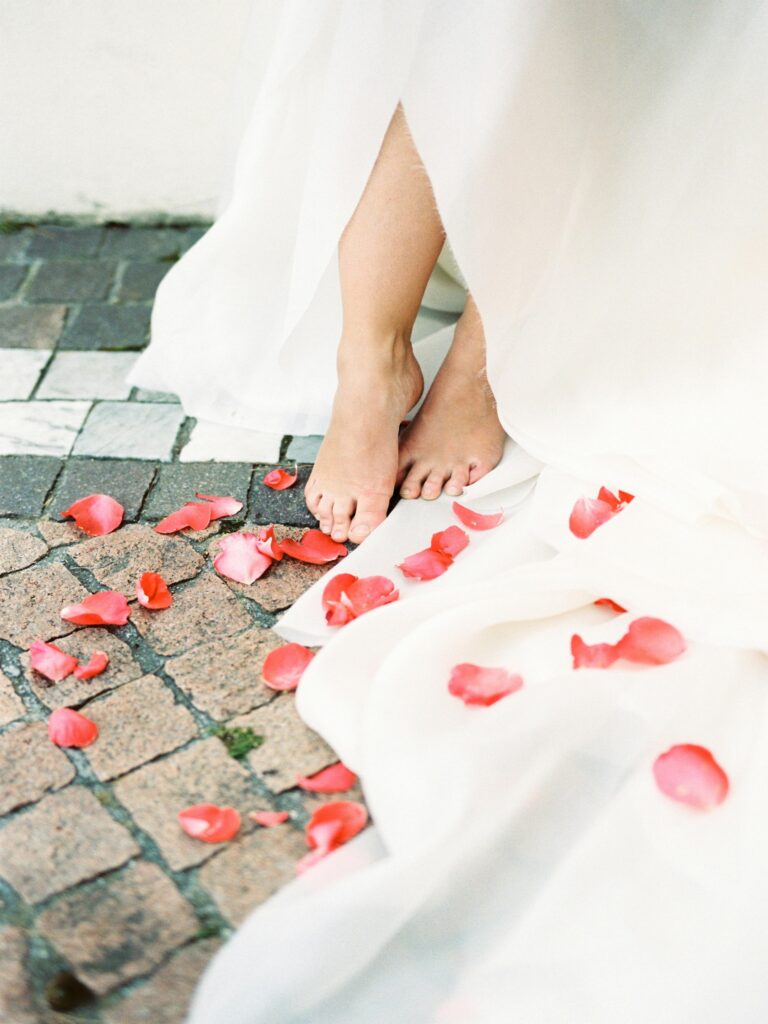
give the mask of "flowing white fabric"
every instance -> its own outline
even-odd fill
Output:
[[[462,498],[474,508],[507,510],[500,528],[476,534],[445,576],[424,584],[403,579],[395,564],[454,521],[449,501],[405,502],[343,564],[343,571],[396,578],[402,598],[335,631],[324,625],[318,584],[277,625],[283,637],[324,645],[296,690],[298,711],[360,776],[373,821],[369,828],[256,909],[203,976],[188,1024],[606,1024],[757,1023],[768,1019],[764,956],[768,943],[768,450],[765,426],[768,307],[768,5],[760,0],[600,0],[285,3],[251,122],[244,135],[231,201],[214,226],[169,274],[159,292],[150,347],[132,371],[133,383],[177,391],[191,414],[263,430],[314,433],[327,425],[340,316],[336,248],[399,99],[432,185],[458,267],[481,310],[487,336],[489,376],[510,441],[501,464]],[[684,632],[688,650],[668,666],[573,670],[569,645],[574,631],[590,642],[613,641],[641,614],[662,617]],[[712,812],[698,812],[665,798],[653,784],[653,760],[675,742],[709,747],[730,776],[730,796]],[[451,667],[462,661],[505,666],[524,675],[525,687],[490,707],[467,707],[446,690]],[[583,541],[567,528],[573,502],[605,485],[635,493],[635,501]],[[620,616],[592,602],[606,595],[629,610]],[[445,328],[426,340],[435,352],[451,338]]]

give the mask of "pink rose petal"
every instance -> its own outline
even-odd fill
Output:
[[[125,625],[131,613],[130,607],[125,597],[121,592],[105,591],[89,595],[78,605],[64,607],[60,614],[64,620],[80,625]]]
[[[302,645],[295,643],[288,643],[268,653],[262,668],[262,677],[265,683],[274,690],[292,690],[296,688],[306,668],[314,657],[314,653]]]
[[[74,672],[78,665],[78,659],[66,653],[54,644],[44,642],[36,639],[29,648],[31,667],[46,678],[52,681],[59,681]]]
[[[173,598],[164,579],[158,573],[149,572],[142,574],[136,586],[136,594],[138,602],[144,607],[151,610],[158,610],[168,608],[172,603]]]
[[[351,788],[356,782],[358,777],[340,761],[315,773],[309,777],[298,775],[296,779],[296,785],[307,791],[325,793],[342,792]]]
[[[708,749],[695,744],[679,744],[673,746],[657,758],[653,766],[653,772],[657,786],[670,799],[687,804],[695,809],[705,811],[712,809],[724,801],[729,791],[729,781],[726,774]]]
[[[268,487],[274,490],[284,490],[293,486],[298,478],[298,473],[297,469],[292,475],[282,468],[275,468],[266,474],[263,479],[263,484]]]
[[[422,580],[432,580],[443,574],[453,563],[453,559],[450,555],[437,551],[432,548],[428,548],[407,557],[397,566],[407,578]]]
[[[93,678],[103,673],[109,665],[109,658],[106,652],[98,650],[93,652],[87,664],[80,665],[74,670],[74,674],[79,680],[83,681]]]
[[[261,528],[256,535],[256,546],[259,551],[272,559],[278,561],[283,559],[283,552],[275,536],[274,527],[270,526]]]
[[[474,511],[464,506],[457,502],[453,502],[452,506],[452,510],[464,525],[473,530],[482,531],[492,529],[500,525],[504,518],[504,511],[490,514],[482,514]]]
[[[633,662],[647,664],[666,664],[678,658],[686,649],[685,639],[675,627],[660,619],[649,617],[642,617],[631,623],[625,636],[619,641],[618,646],[620,656]]]
[[[58,746],[80,748],[86,747],[95,741],[99,733],[98,727],[94,722],[78,712],[69,708],[59,708],[52,712],[48,720],[48,734],[51,741]]]
[[[272,564],[272,559],[261,551],[255,533],[237,532],[223,536],[218,543],[218,552],[213,562],[216,571],[230,579],[245,584],[250,584],[261,577]]]
[[[232,807],[201,803],[186,808],[178,813],[177,819],[182,829],[191,837],[204,842],[213,843],[226,842],[234,838],[240,830],[241,820],[239,813]]]
[[[74,518],[76,526],[92,536],[99,536],[111,533],[121,524],[125,510],[122,505],[109,495],[97,493],[85,497],[75,502],[67,509],[59,513],[63,516]]]
[[[211,522],[214,506],[208,502],[202,503],[188,502],[180,509],[167,516],[154,527],[155,531],[162,534],[171,534],[186,529],[197,531],[206,529]]]
[[[335,560],[348,554],[347,548],[342,544],[332,540],[329,536],[316,529],[308,529],[298,542],[289,538],[279,542],[283,553],[297,560],[310,564],[324,564]]]
[[[272,827],[289,820],[290,814],[286,811],[272,811],[267,810],[263,811],[256,811],[248,813],[248,819],[264,827]]]
[[[243,508],[244,503],[230,496],[219,496],[207,495],[200,493],[196,493],[195,497],[207,502],[211,505],[211,521],[234,515]]]
[[[469,663],[460,663],[452,669],[448,685],[449,692],[463,700],[465,704],[488,706],[523,687],[523,678],[518,674],[511,673],[503,668],[485,667]]]
[[[452,526],[444,530],[434,534],[431,540],[431,549],[440,553],[454,558],[469,545],[469,538],[465,531],[461,530],[458,526]]]

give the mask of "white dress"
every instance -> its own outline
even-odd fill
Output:
[[[206,971],[190,1011],[189,1024],[675,1024],[762,1024],[768,1017],[765,952],[768,947],[768,337],[768,5],[760,0],[512,0],[285,3],[252,119],[244,135],[231,201],[212,229],[167,276],[158,295],[151,345],[132,373],[133,383],[177,391],[191,415],[287,434],[322,432],[328,420],[340,316],[335,250],[399,98],[431,182],[458,267],[480,308],[487,336],[489,376],[510,441],[501,464],[461,499],[475,509],[506,509],[503,525],[472,537],[449,571],[431,582],[406,581],[395,565],[454,521],[449,500],[405,502],[340,567],[345,573],[389,575],[400,587],[401,599],[336,630],[324,625],[319,586],[312,588],[277,624],[282,636],[324,646],[296,690],[298,711],[360,776],[373,824],[256,909]],[[573,669],[569,638],[611,643],[639,616],[661,617],[684,633],[688,650],[669,665]],[[678,742],[708,747],[729,775],[731,792],[721,805],[705,813],[664,797],[653,781],[653,760]],[[468,707],[446,690],[451,667],[462,662],[505,667],[524,676],[524,688],[487,707]],[[573,502],[603,486],[633,493],[635,500],[584,540],[567,528]],[[451,336],[447,327],[424,341],[435,351]],[[628,609],[623,616],[592,602],[604,596]]]

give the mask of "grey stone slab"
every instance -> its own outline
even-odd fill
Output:
[[[293,436],[286,453],[286,459],[299,463],[303,463],[310,464],[315,462],[319,448],[323,440],[323,435]]]
[[[240,522],[245,518],[252,467],[250,464],[234,463],[219,464],[215,463],[171,463],[159,467],[157,479],[143,510],[144,517],[159,520],[189,501],[194,501],[196,492],[207,494],[232,496],[243,502],[243,511],[226,520]]]
[[[25,348],[50,349],[54,347],[61,333],[68,307],[61,305],[49,305],[39,306],[11,305],[0,308],[0,348]]]
[[[146,459],[169,461],[179,428],[184,419],[184,414],[180,406],[175,404],[111,402],[103,402],[95,406],[75,444],[72,454],[106,457]]]
[[[210,228],[211,224],[195,226],[186,229],[185,234],[184,249],[187,250],[199,241],[207,232]]]
[[[9,264],[0,264],[0,301],[5,301],[14,298],[18,292],[29,271],[29,267],[22,264],[7,263]]]
[[[50,513],[61,519],[60,513],[78,499],[94,493],[109,494],[124,506],[124,521],[132,521],[137,518],[145,496],[151,485],[156,468],[151,462],[81,458],[72,457],[66,462],[64,471],[58,481],[49,505]]]
[[[306,508],[303,490],[311,472],[312,466],[299,466],[299,479],[291,488],[281,491],[276,491],[263,485],[263,478],[275,466],[257,466],[253,478],[249,503],[250,513],[249,518],[260,524],[280,523],[286,525],[316,527],[318,522]],[[284,463],[283,468],[292,472],[295,464]]]
[[[178,402],[179,400],[177,396],[170,393],[166,392],[137,388],[134,395],[135,400],[141,402]]]
[[[48,259],[79,259],[95,257],[104,235],[104,228],[99,226],[79,227],[71,227],[47,224],[41,224],[35,230],[26,254],[30,257]]]
[[[0,261],[10,261],[21,260],[25,257],[26,251],[32,236],[32,230],[28,228],[23,229],[0,232]]]
[[[37,516],[41,514],[45,501],[62,466],[61,459],[36,456],[9,456],[0,458],[0,515]]]
[[[26,289],[25,298],[34,302],[97,302],[107,298],[113,282],[116,268],[116,263],[97,261],[55,260],[40,263]]]
[[[143,348],[148,339],[151,311],[150,305],[136,304],[125,305],[115,304],[84,305],[69,322],[60,342],[60,349],[95,350],[134,350]]]
[[[117,292],[117,300],[130,302],[151,300],[154,296],[160,282],[169,269],[169,263],[156,261],[150,262],[131,262],[126,265]]]
[[[185,238],[183,229],[170,227],[156,228],[114,226],[107,229],[101,252],[102,257],[111,257],[141,259],[169,259],[178,258],[184,247]]]
[[[63,351],[55,355],[37,392],[36,398],[103,399],[127,399],[132,387],[124,379],[138,356],[135,352],[83,351]]]
[[[21,400],[29,398],[40,376],[42,370],[50,357],[50,352],[46,350],[8,349],[0,348],[0,401]]]
[[[243,428],[225,426],[197,419],[187,443],[181,451],[179,457],[179,462],[204,462],[208,461],[229,462],[269,463],[275,461],[279,456],[282,436]]]
[[[89,402],[41,401],[12,401],[0,404],[0,455],[28,454],[67,456],[90,407]]]

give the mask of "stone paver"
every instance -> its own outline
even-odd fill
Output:
[[[99,739],[85,751],[88,759],[97,777],[103,781],[110,780],[181,746],[197,735],[198,729],[194,719],[186,708],[176,703],[170,688],[155,676],[146,676],[88,705],[87,715],[99,728]]]
[[[49,508],[52,513],[58,514],[80,498],[93,493],[105,493],[115,498],[124,508],[124,523],[137,518],[146,494],[150,487],[155,473],[155,468],[151,463],[122,460],[108,460],[81,458],[73,458],[68,461],[55,489]],[[86,534],[79,530],[80,539],[87,538]]]
[[[258,829],[203,866],[199,876],[201,884],[212,896],[222,914],[234,925],[240,924],[250,911],[295,877],[295,863],[309,851],[304,834],[291,826],[289,821],[276,826]]]
[[[277,692],[269,687],[261,680],[261,667],[268,652],[280,646],[282,642],[273,631],[256,627],[233,638],[203,645],[166,662],[165,671],[189,696],[194,705],[219,722],[261,706],[275,698]]]
[[[30,454],[39,455],[67,455],[71,450],[73,443],[90,407],[89,402],[73,401],[26,401],[0,402],[0,455]]]
[[[0,490],[0,515],[15,515],[36,516],[40,514],[48,494],[63,464],[59,459],[49,457],[31,456],[9,456],[0,458],[0,479],[2,483]]]
[[[28,268],[22,265],[10,264],[0,265],[0,301],[6,301],[11,299],[15,296],[26,277],[29,271]]]
[[[83,350],[94,349],[117,350],[132,350],[141,349],[146,344],[150,322],[150,309],[148,305],[91,304],[83,306],[69,321],[61,339],[59,348]]]
[[[66,568],[58,563],[26,569],[0,579],[0,637],[9,641],[16,646],[27,648],[35,639],[48,640],[71,633],[76,627],[60,618],[61,609],[67,605],[80,603],[89,593]]]
[[[114,277],[116,264],[103,262],[82,262],[58,260],[42,262],[38,267],[26,289],[26,297],[28,301],[47,302],[92,302],[103,300],[108,296]]]
[[[94,456],[169,461],[178,431],[184,419],[184,414],[179,405],[170,403],[144,403],[110,402],[105,401],[95,405],[74,445],[73,454]]]
[[[156,483],[144,508],[144,517],[159,520],[189,501],[196,501],[195,494],[200,493],[233,497],[243,502],[243,511],[226,518],[226,522],[240,522],[244,518],[252,469],[251,464],[235,463],[218,464],[214,463],[186,464],[171,463],[159,467]]]
[[[203,462],[215,460],[221,462],[268,463],[275,461],[279,456],[282,437],[278,435],[232,427],[227,427],[199,420],[193,428],[189,441],[182,449],[179,455],[179,462]]]
[[[286,454],[286,460],[293,460],[297,463],[311,464],[315,462],[318,451],[323,440],[323,435],[309,435],[305,436],[296,436],[291,439]]]
[[[54,259],[82,259],[94,257],[103,239],[104,230],[101,226],[85,227],[72,227],[48,224],[41,224],[36,229],[27,250],[27,256],[31,258]]]
[[[20,725],[11,729],[0,736],[0,816],[16,808],[39,800],[47,791],[60,789],[72,781],[75,775],[74,767],[65,754],[48,739],[46,722],[34,722]]]
[[[177,536],[159,534],[150,526],[143,524],[129,524],[106,536],[92,538],[81,543],[69,552],[70,557],[80,566],[89,570],[104,587],[125,593],[129,600],[134,599],[136,584],[144,572],[158,572],[169,585],[195,576],[205,561],[185,539]],[[171,613],[181,595],[177,595],[170,609],[162,611],[163,617]],[[149,617],[157,616],[158,612],[146,612]]]
[[[256,523],[263,524],[279,523],[296,526],[317,527],[317,520],[307,509],[304,498],[303,491],[312,470],[312,466],[299,466],[299,478],[293,486],[283,491],[276,491],[263,485],[263,479],[273,466],[258,466],[253,478],[249,508],[251,517]],[[282,464],[283,468],[292,472],[295,466],[286,462]]]
[[[129,352],[73,351],[60,352],[54,357],[36,394],[37,399],[127,399],[132,388],[125,381],[125,377],[137,358],[137,354]]]
[[[144,301],[152,299],[160,282],[170,268],[168,263],[138,261],[129,263],[125,268],[118,288],[117,297],[118,301]]]
[[[72,964],[78,977],[100,995],[107,992],[122,982],[146,973],[159,964],[173,950],[193,936],[198,926],[193,912],[171,881],[153,864],[139,862],[115,877],[100,879],[81,892],[62,897],[42,913],[38,920],[39,929]]]
[[[35,1009],[31,991],[26,978],[25,963],[27,952],[26,937],[21,928],[10,926],[0,927],[0,1020],[9,1024],[42,1024]]]
[[[159,968],[149,981],[132,992],[104,1014],[105,1024],[183,1024],[192,995],[204,969],[222,944],[220,939],[210,938],[186,946],[173,955],[169,961]]]
[[[92,794],[82,786],[71,786],[61,792],[45,797],[27,812],[14,817],[0,831],[0,873],[27,901],[34,903],[120,865],[139,853],[139,848],[128,832],[115,822]]]
[[[163,260],[178,257],[187,245],[184,230],[173,227],[150,228],[138,227],[115,227],[108,229],[101,252],[102,256],[112,257]]]
[[[28,306],[20,305],[12,305],[0,309],[0,348],[15,348],[52,349],[61,333],[66,313],[66,306],[62,305]]]
[[[0,575],[1,575],[27,567],[47,553],[48,545],[43,541],[31,534],[21,530],[5,527],[0,527]]]
[[[17,400],[24,400],[29,398],[50,355],[47,350],[0,349],[0,401]]]
[[[178,397],[169,392],[158,391],[148,389],[136,388],[134,397],[136,401],[147,402],[178,402]]]
[[[25,714],[25,708],[23,702],[16,692],[10,680],[0,671],[0,726],[4,726],[12,722],[21,717]]]
[[[181,870],[203,862],[221,848],[222,844],[202,843],[187,836],[179,826],[175,815],[185,807],[202,802],[234,806],[243,816],[242,835],[255,827],[246,819],[247,812],[258,803],[253,783],[244,767],[228,755],[223,743],[214,736],[154,763],[149,764],[119,779],[115,784],[115,791],[119,800],[132,814],[138,825],[154,839],[172,870]]]
[[[174,593],[173,604],[161,614],[137,607],[132,616],[135,626],[157,653],[165,655],[174,655],[211,640],[220,639],[239,633],[251,624],[250,617],[223,582],[212,574],[206,573],[185,588]]]
[[[73,520],[60,521],[47,519],[40,519],[36,525],[38,531],[49,546],[53,548],[79,542],[88,536],[74,524]]]
[[[64,706],[77,708],[95,696],[114,689],[143,676],[143,671],[132,655],[129,647],[109,630],[102,627],[81,627],[71,634],[56,641],[57,646],[83,663],[87,662],[95,650],[103,650],[109,658],[109,665],[103,673],[89,680],[80,681],[73,674],[58,682],[52,682],[30,669],[30,655],[25,652],[20,657],[20,663],[35,695],[50,709]]]
[[[293,693],[285,693],[266,705],[233,720],[230,724],[234,727],[250,727],[256,734],[264,737],[264,742],[247,755],[248,762],[273,792],[279,793],[294,787],[296,774],[308,776],[333,763],[339,759],[330,746],[316,733],[305,724],[296,711]]]
[[[0,232],[0,260],[7,261],[22,260],[29,245],[33,234],[32,230],[28,228],[20,228],[22,229]]]

